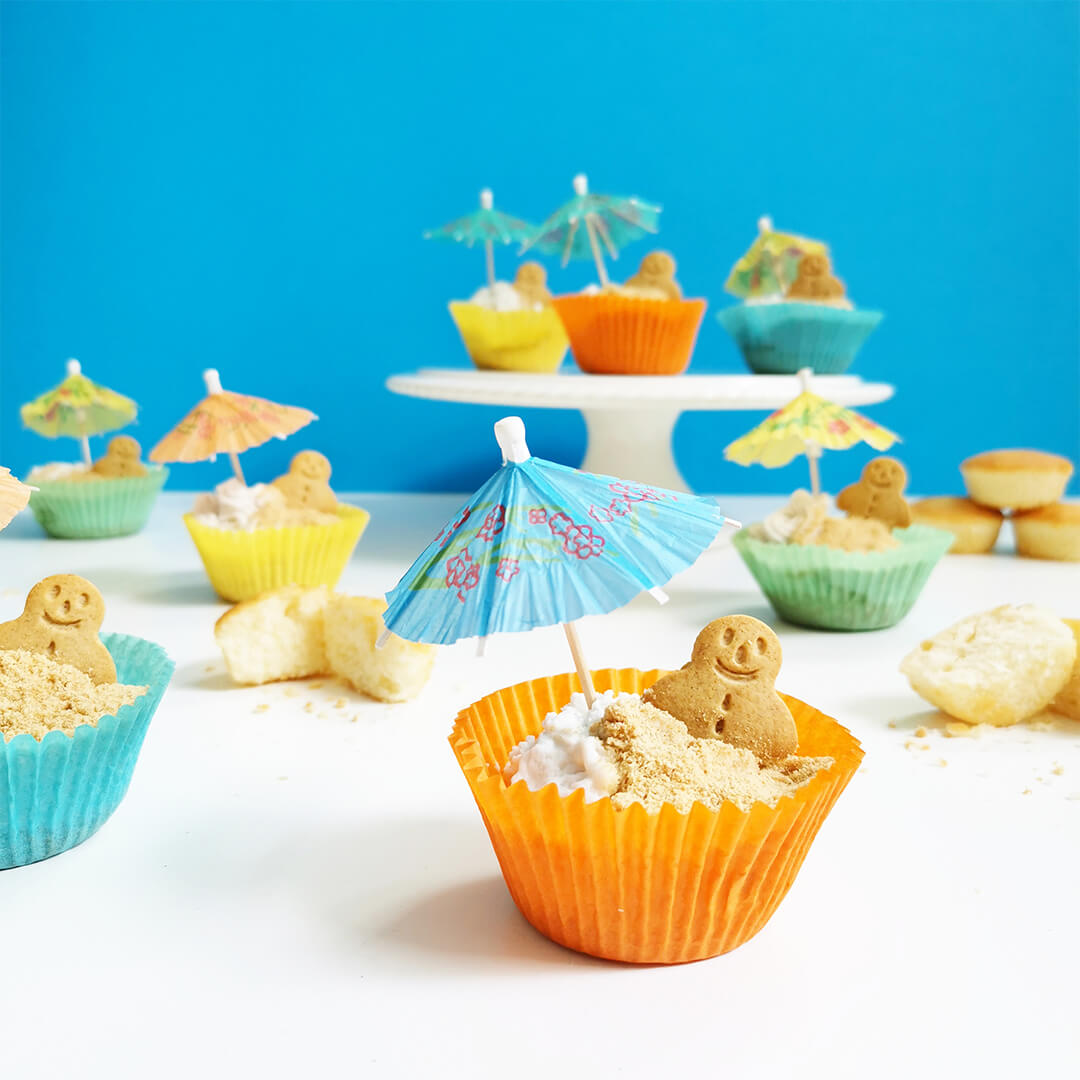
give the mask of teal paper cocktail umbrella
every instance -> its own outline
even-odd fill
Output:
[[[448,644],[462,639],[563,624],[588,703],[593,701],[592,685],[573,622],[583,616],[613,611],[646,590],[663,602],[662,585],[695,562],[727,524],[739,527],[712,500],[584,472],[531,456],[526,444],[524,425],[518,417],[507,417],[494,426],[503,456],[502,466],[438,534],[387,597],[389,605],[384,614],[385,631],[413,641]]]
[[[627,197],[590,194],[586,175],[578,174],[573,181],[575,196],[542,224],[523,245],[522,252],[534,246],[543,253],[560,255],[563,267],[571,258],[595,260],[601,285],[609,284],[600,241],[612,258],[617,258],[619,249],[644,234],[657,232],[660,207],[643,201],[634,196]]]
[[[494,243],[509,245],[527,240],[536,230],[529,223],[494,209],[492,190],[486,188],[480,192],[480,208],[443,226],[423,233],[425,238],[450,241],[471,247],[475,244],[483,243],[485,251],[488,287],[492,288],[495,283],[494,260]]]

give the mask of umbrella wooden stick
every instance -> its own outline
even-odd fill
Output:
[[[603,258],[595,233],[591,220],[586,215],[585,223],[590,245],[597,268],[601,286],[606,287],[610,284]]]
[[[494,253],[493,242],[490,238],[485,240],[485,253],[487,280],[489,288],[493,294],[495,282]],[[490,211],[493,207],[493,193],[491,189],[484,188],[480,194],[480,204],[482,209]]]
[[[585,659],[575,623],[569,622],[562,625],[574,662],[588,707],[591,709],[597,696],[592,682],[590,671]]]
[[[820,475],[818,461],[822,454],[822,447],[813,441],[806,441],[805,446],[805,453],[808,459],[811,483],[811,493],[816,496],[821,493]],[[802,392],[809,392],[811,388],[812,368],[804,367],[799,370],[797,374]]]
[[[212,395],[222,393],[223,389],[219,373],[216,369],[206,369],[203,374],[208,394]],[[234,451],[227,451],[236,478],[242,485],[246,486],[246,481],[240,463],[238,454]]]
[[[79,438],[82,458],[85,465],[89,466],[93,463],[87,435],[83,434]],[[68,376],[77,375],[81,374],[81,363],[76,359],[67,359],[66,370]],[[83,418],[80,410],[79,416],[81,420]]]

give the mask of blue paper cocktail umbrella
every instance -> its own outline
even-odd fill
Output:
[[[615,611],[644,590],[666,600],[658,588],[695,562],[727,523],[737,527],[712,500],[583,472],[529,455],[521,418],[508,417],[495,424],[495,433],[503,454],[503,467],[460,509],[387,596],[386,631],[412,641],[446,645],[462,639],[563,624],[589,704],[595,696],[573,624],[578,617]]]

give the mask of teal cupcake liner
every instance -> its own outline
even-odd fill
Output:
[[[884,316],[881,312],[844,309],[810,303],[782,302],[773,304],[738,304],[719,311],[718,319],[735,341],[752,372],[764,374],[792,374],[807,366],[819,374],[841,374],[850,367],[859,349]]]
[[[950,533],[926,526],[914,526],[893,531],[902,546],[887,552],[851,553],[826,547],[770,543],[754,539],[745,529],[734,536],[734,545],[777,614],[790,623],[818,629],[857,631],[881,629],[897,624],[910,611],[934,567],[954,540]]]
[[[72,735],[52,730],[39,741],[29,734],[19,734],[6,744],[0,736],[0,869],[29,864],[68,850],[92,836],[111,815],[125,796],[146,731],[170,680],[175,665],[160,646],[137,637],[120,634],[103,634],[100,638],[114,658],[120,683],[149,686],[146,693],[111,716],[102,717],[96,725],[79,725]]]
[[[138,532],[146,525],[157,497],[168,476],[168,470],[162,466],[148,466],[146,476],[109,478],[90,481],[57,480],[53,481],[33,481],[39,489],[31,493],[30,506],[37,521],[48,534],[56,538],[83,539],[125,536]]]

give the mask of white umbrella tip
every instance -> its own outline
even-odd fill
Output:
[[[773,219],[768,215],[764,215],[758,219],[758,228],[761,233],[773,232],[774,230]]]
[[[494,432],[505,461],[518,463],[526,460],[531,456],[527,446],[525,434],[525,426],[521,418],[516,416],[510,416],[502,419],[495,423]]]
[[[482,209],[489,210],[493,209],[493,191],[489,188],[485,188],[480,193],[480,205]]]
[[[578,196],[582,196],[586,194],[588,190],[588,182],[586,174],[581,173],[575,176],[573,180],[573,187],[575,192]]]
[[[210,368],[203,371],[203,377],[209,394],[222,393],[222,386],[219,371],[213,368]]]
[[[66,370],[68,375],[76,375],[81,374],[81,364],[76,358],[69,358],[66,363]]]

